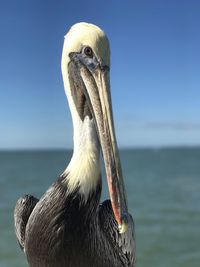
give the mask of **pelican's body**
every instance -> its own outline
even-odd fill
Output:
[[[109,44],[104,32],[96,26],[84,23],[80,23],[73,26],[65,38],[62,59],[62,71],[65,88],[71,110],[74,129],[74,151],[71,161],[64,172],[39,200],[29,195],[18,200],[15,209],[15,226],[17,238],[20,245],[26,254],[30,267],[133,267],[135,263],[135,245],[133,237],[133,224],[131,216],[127,212],[125,196],[123,190],[123,183],[113,127],[108,77],[109,67]],[[100,205],[101,189],[100,158],[100,146],[103,153],[111,198]]]

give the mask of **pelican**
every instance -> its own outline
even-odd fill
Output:
[[[65,170],[49,188],[39,200],[30,195],[26,195],[18,200],[14,212],[15,230],[17,239],[21,248],[25,252],[29,266],[34,267],[135,267],[135,261],[134,223],[131,216],[128,212],[120,160],[115,135],[112,111],[109,80],[110,59],[109,42],[104,32],[98,27],[92,24],[84,23],[76,23],[65,36],[61,64],[65,91],[67,96],[72,117],[74,132],[73,138],[74,146],[72,158]],[[100,165],[100,149],[103,156],[108,184],[110,199],[100,203],[102,185]]]

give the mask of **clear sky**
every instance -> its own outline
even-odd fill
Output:
[[[161,0],[99,1],[61,0],[57,1],[43,0],[0,0],[0,149],[33,148],[67,148],[72,147],[72,123],[63,87],[60,64],[63,41],[63,36],[74,23],[82,21],[93,23],[103,28],[110,40],[111,50],[111,77],[112,97],[116,129],[119,146],[124,147],[148,146],[157,147],[169,145],[200,145],[200,0]]]

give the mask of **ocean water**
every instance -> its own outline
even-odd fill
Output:
[[[154,150],[150,149],[124,150],[120,151],[130,211],[134,217],[137,249],[137,267],[200,267],[200,149],[196,148],[181,148],[179,149],[160,149]],[[21,251],[16,241],[14,232],[13,219],[13,210],[17,199],[24,194],[29,193],[37,197],[41,196],[64,169],[70,159],[71,151],[30,151],[28,152],[0,152],[0,267],[28,267],[25,256]],[[103,199],[107,197],[106,181],[104,176]]]

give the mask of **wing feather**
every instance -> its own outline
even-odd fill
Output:
[[[30,195],[24,195],[26,196],[22,197],[17,201],[14,212],[14,217],[15,231],[18,242],[22,250],[25,251],[24,249],[25,239],[25,235],[26,227],[29,217],[38,201],[38,199]]]

